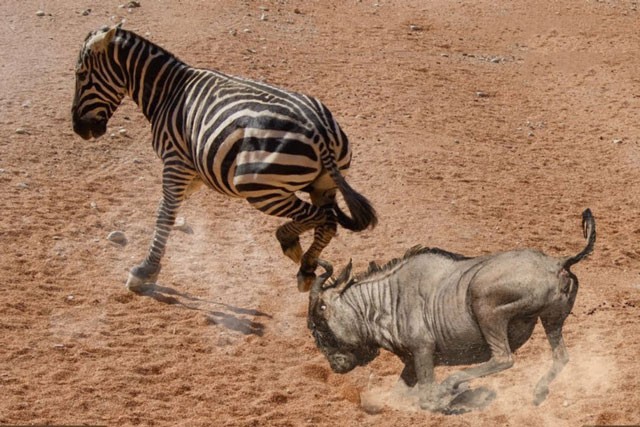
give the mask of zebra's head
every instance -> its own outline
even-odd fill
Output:
[[[97,138],[105,133],[108,121],[121,102],[125,95],[126,91],[123,73],[114,56],[113,41],[120,25],[112,27],[104,27],[88,35],[80,52],[75,70],[76,80],[75,94],[72,106],[73,131],[84,139]]]

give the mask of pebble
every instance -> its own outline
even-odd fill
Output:
[[[91,201],[93,202],[90,202],[90,205],[91,209],[97,209],[97,207],[98,207],[96,202],[95,201]]]
[[[44,11],[43,10],[40,10],[36,11],[36,16],[37,16],[41,17],[46,15]]]
[[[82,13],[82,16],[86,16],[90,15],[91,11],[91,8],[87,8],[89,9],[85,9]]]
[[[613,139],[612,143],[613,142],[615,144],[619,144],[623,143],[623,140],[621,139]]]
[[[121,231],[112,231],[107,237],[108,240],[124,247],[127,243],[127,239],[125,234]]]
[[[477,91],[476,94],[477,97],[481,98],[485,98],[489,97],[489,94],[485,92],[479,91]]]
[[[26,129],[22,128],[17,128],[15,131],[16,134],[23,135],[29,135],[29,133]]]
[[[127,131],[126,129],[122,128],[117,132],[122,136],[126,135]]]
[[[17,184],[17,187],[21,189],[25,189],[29,188],[29,185],[26,183],[24,182],[22,182]]]
[[[423,27],[422,26],[411,24],[409,27],[411,31],[423,31]]]

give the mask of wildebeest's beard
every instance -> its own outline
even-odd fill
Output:
[[[333,371],[341,374],[349,372],[358,366],[363,366],[369,363],[376,358],[379,353],[378,347],[364,343],[360,346],[347,345],[339,340],[331,330],[326,321],[322,318],[314,320],[309,319],[308,325],[312,332],[317,346],[327,358]]]

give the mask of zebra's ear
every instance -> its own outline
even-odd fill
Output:
[[[92,51],[97,52],[105,51],[110,43],[114,38],[116,32],[119,27],[120,26],[116,25],[94,35],[92,39],[88,43],[88,45]]]

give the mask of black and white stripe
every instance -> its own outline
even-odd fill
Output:
[[[263,213],[291,219],[277,230],[276,235],[285,254],[301,265],[298,276],[300,289],[308,289],[320,254],[336,232],[337,223],[351,230],[360,231],[377,223],[376,214],[368,200],[350,187],[341,174],[350,166],[351,154],[348,139],[329,110],[315,98],[277,88],[266,84],[189,66],[167,51],[132,32],[115,27],[101,29],[88,35],[80,53],[76,70],[76,90],[72,110],[74,131],[86,139],[104,134],[107,122],[125,96],[129,96],[136,102],[152,125],[154,149],[163,162],[163,193],[152,243],[147,257],[142,264],[132,269],[128,284],[131,290],[156,279],[169,233],[181,203],[201,182],[223,194],[244,198]],[[315,228],[313,244],[302,255],[298,234]],[[342,193],[350,214],[341,211],[335,201],[336,189]],[[298,191],[310,192],[311,204],[295,196]]]

